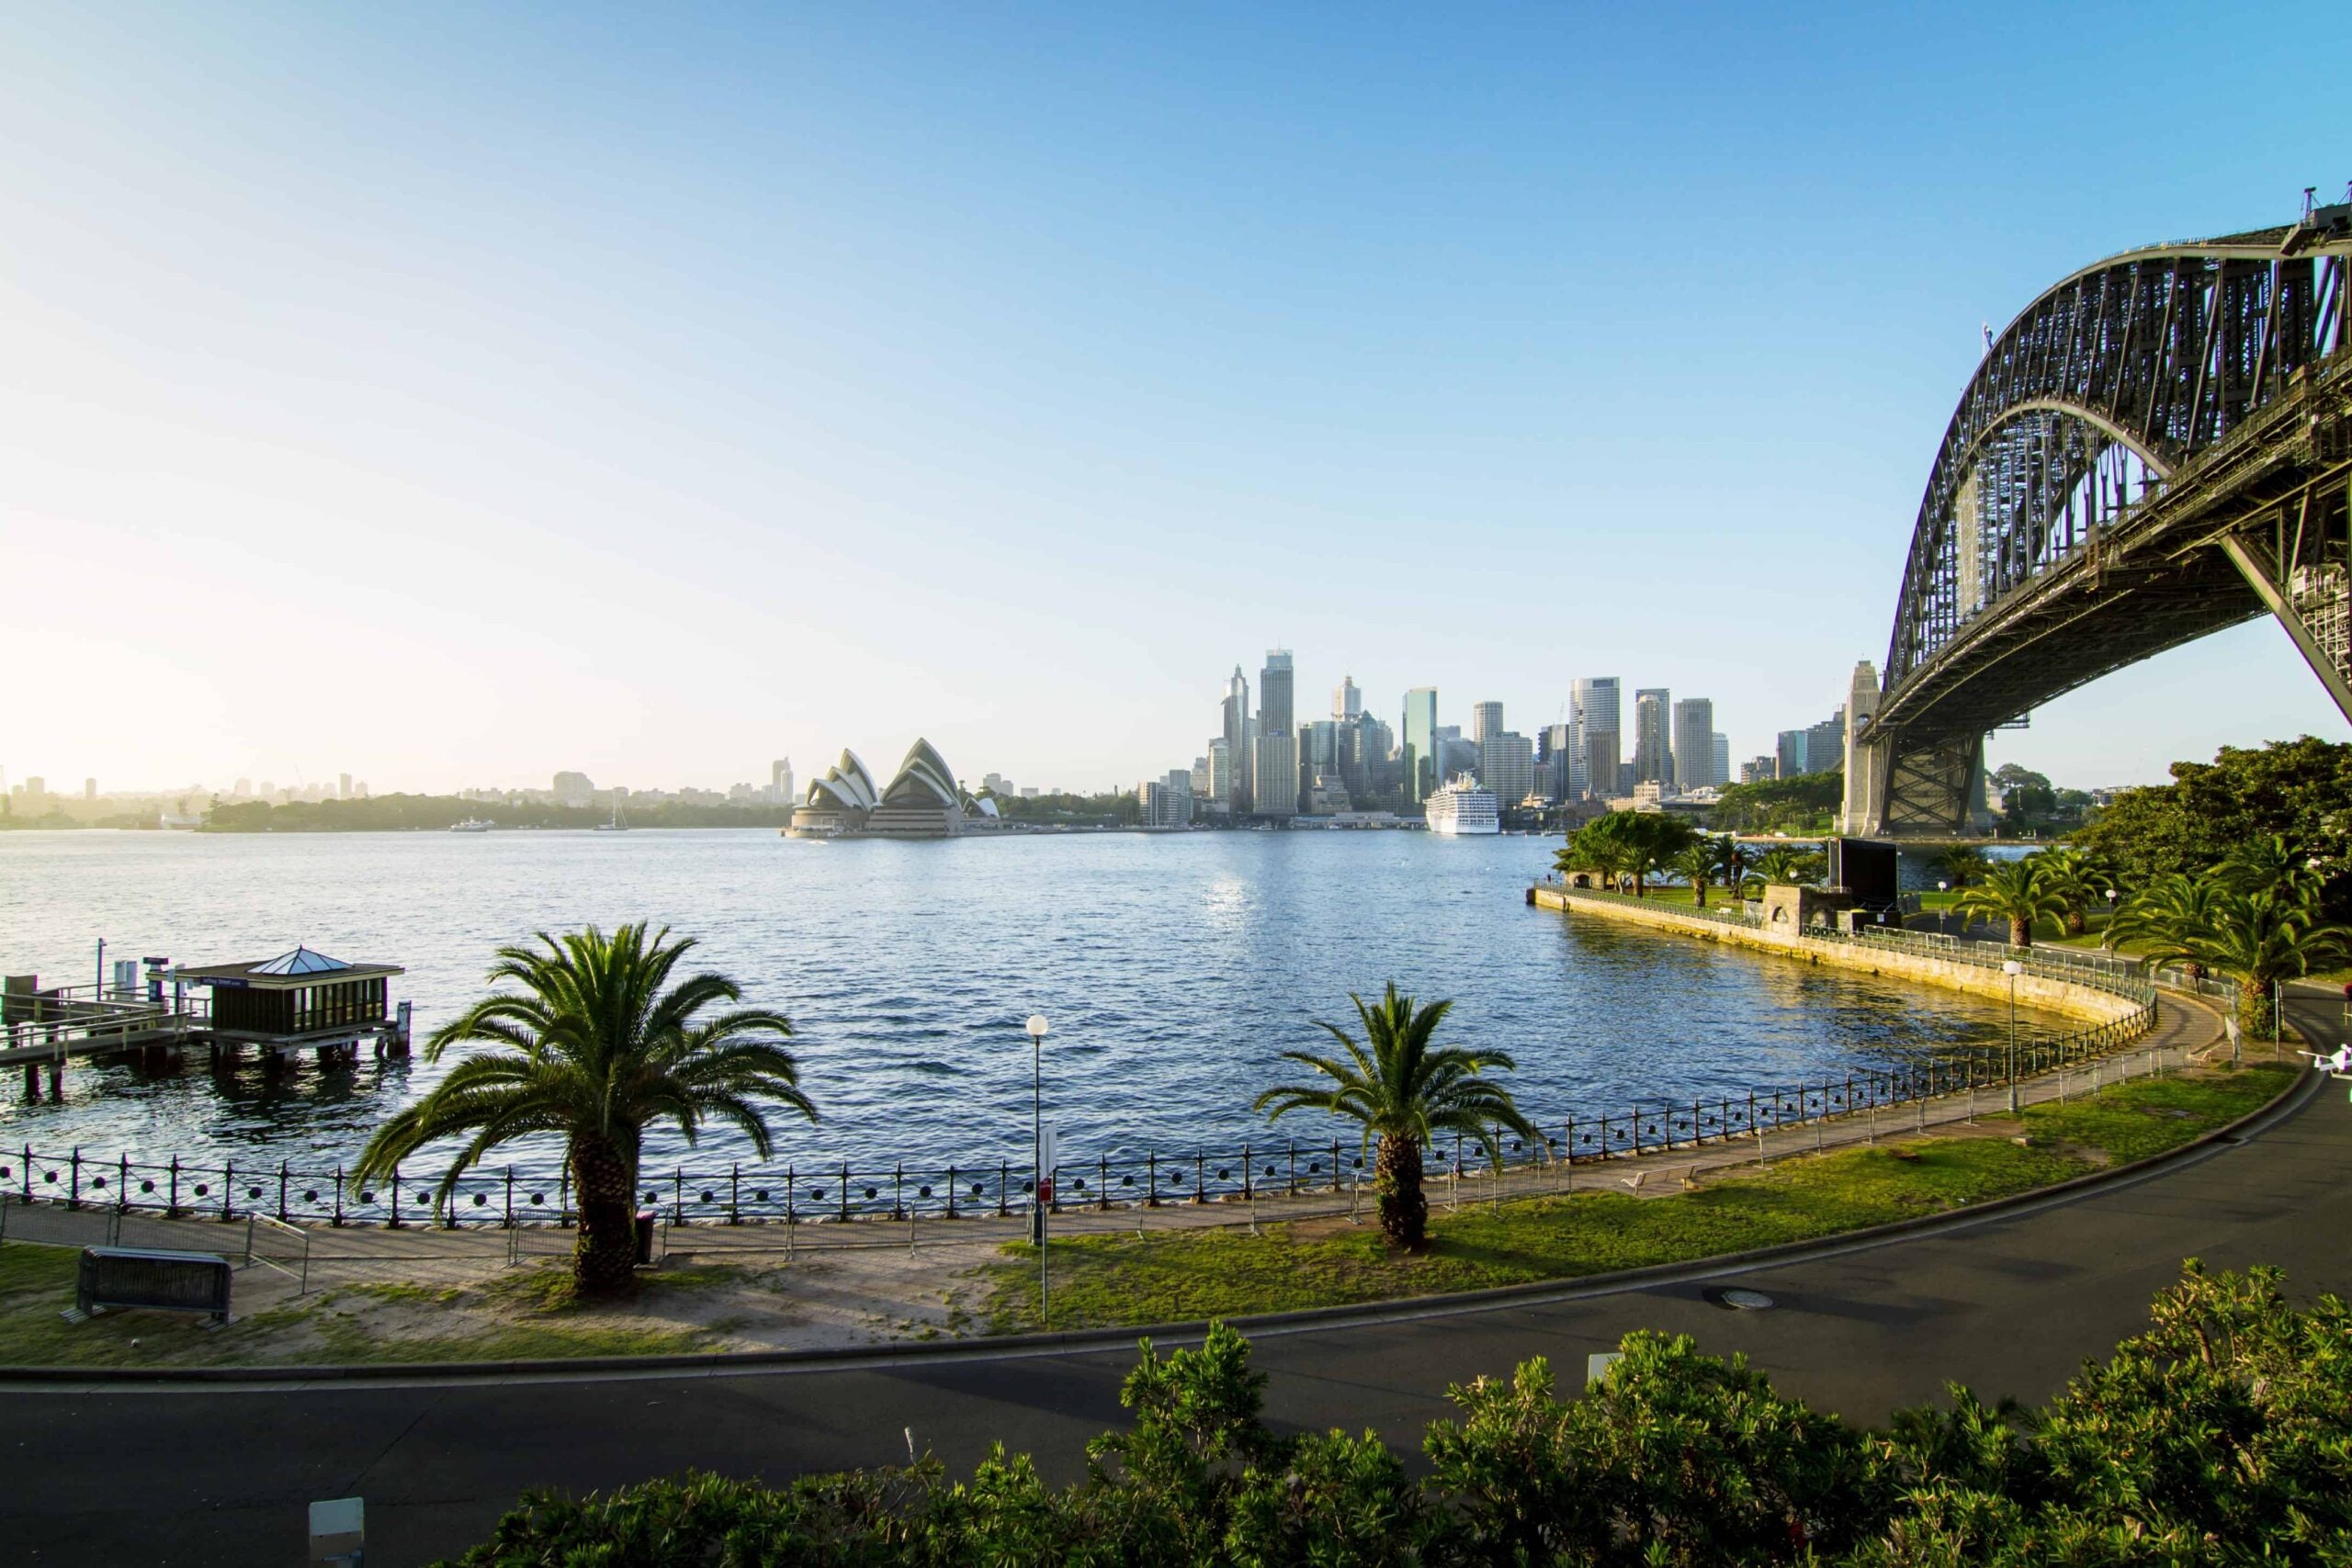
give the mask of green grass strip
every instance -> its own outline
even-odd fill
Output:
[[[1711,1176],[1697,1190],[1645,1200],[1611,1189],[1630,1165],[1581,1166],[1576,1175],[1589,1190],[1503,1204],[1498,1214],[1471,1201],[1449,1212],[1442,1187],[1432,1189],[1431,1246],[1419,1257],[1391,1253],[1368,1218],[1362,1227],[1265,1224],[1257,1236],[1230,1228],[1076,1237],[1053,1244],[1054,1327],[1134,1325],[1356,1303],[1588,1276],[1801,1241],[1951,1210],[2031,1190],[2172,1148],[2261,1107],[2287,1087],[2296,1068],[2265,1064],[2229,1072],[2111,1084],[2099,1099],[2025,1108],[2025,1146],[2003,1138],[1913,1138]],[[1038,1326],[1035,1250],[1021,1243],[985,1270],[988,1293],[978,1315],[992,1334]]]

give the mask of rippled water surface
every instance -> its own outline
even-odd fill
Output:
[[[1510,1050],[1521,1107],[1547,1121],[1844,1073],[2003,1036],[2007,1013],[1972,999],[1525,908],[1521,891],[1555,846],[1542,839],[1447,840],[1404,832],[1122,834],[918,843],[795,841],[768,831],[218,836],[85,832],[0,834],[0,970],[86,984],[100,936],[115,958],[163,953],[184,964],[264,958],[302,942],[336,957],[405,964],[393,994],[414,1001],[421,1035],[479,991],[494,946],[537,930],[647,919],[702,939],[698,957],[794,1019],[804,1077],[824,1121],[783,1126],[778,1159],[991,1159],[1028,1145],[1032,1062],[1021,1020],[1040,1011],[1053,1021],[1044,1065],[1047,1110],[1069,1150],[1110,1155],[1269,1135],[1249,1107],[1260,1089],[1295,1076],[1279,1053],[1329,1043],[1313,1020],[1352,1020],[1347,995],[1386,983],[1456,1002],[1443,1039]],[[7,1079],[0,1140],[140,1156],[346,1158],[385,1114],[435,1079],[421,1055],[414,1062],[215,1077],[198,1065],[154,1077],[123,1066],[76,1066],[65,1105],[23,1105]],[[703,1158],[751,1157],[738,1134],[707,1133]],[[1329,1126],[1293,1117],[1281,1135],[1329,1137]]]

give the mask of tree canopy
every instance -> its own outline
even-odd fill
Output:
[[[2175,762],[2170,784],[2125,790],[2086,828],[2077,840],[2110,866],[2126,894],[2166,874],[2199,874],[2246,844],[2279,837],[2298,854],[2319,862],[2322,908],[2328,919],[2352,918],[2352,746],[2306,737],[2254,749],[2222,748],[2211,763]]]

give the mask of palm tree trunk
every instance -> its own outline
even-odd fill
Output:
[[[1380,1139],[1375,1160],[1375,1190],[1381,1227],[1391,1245],[1417,1251],[1426,1240],[1427,1202],[1422,1189],[1422,1158],[1419,1145],[1410,1136],[1392,1135]]]
[[[2010,944],[2017,948],[2029,948],[2031,944],[2031,919],[2011,916],[2010,920]]]
[[[632,1201],[634,1174],[620,1150],[605,1138],[584,1135],[574,1138],[571,1154],[579,1197],[579,1221],[573,1268],[575,1289],[585,1295],[614,1295],[634,1290],[635,1235]]]
[[[2268,979],[2249,975],[2239,976],[2236,1015],[2243,1035],[2249,1039],[2277,1039],[2277,1020],[2274,1014],[2271,987]]]
[[[1703,909],[1706,906],[1707,880],[1703,875],[1695,879],[1693,885],[1695,907]]]

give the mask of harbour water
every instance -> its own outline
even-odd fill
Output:
[[[1069,1151],[1114,1156],[1255,1139],[1329,1139],[1329,1124],[1296,1115],[1272,1130],[1250,1107],[1262,1088],[1303,1077],[1280,1053],[1331,1046],[1314,1020],[1354,1022],[1347,995],[1385,984],[1456,1003],[1441,1041],[1510,1050],[1521,1106],[1549,1121],[1891,1066],[2006,1038],[2007,1011],[1981,1002],[1524,908],[1521,890],[1547,866],[1555,840],[1389,832],[1118,834],[922,842],[786,840],[770,830],[252,836],[89,832],[0,834],[0,971],[87,983],[98,937],[115,958],[164,953],[183,964],[266,957],[301,943],[341,958],[405,964],[392,994],[414,1002],[420,1039],[479,993],[495,946],[545,930],[645,919],[702,940],[695,959],[739,979],[749,1001],[786,1011],[820,1125],[780,1122],[777,1161],[990,1160],[1027,1150],[1033,1063],[1021,1021],[1037,1011],[1052,1020],[1043,1066],[1047,1115]],[[214,1076],[198,1061],[160,1076],[120,1065],[75,1065],[64,1105],[0,1100],[0,1145],[131,1156],[327,1165],[350,1158],[385,1115],[432,1084],[441,1068],[413,1061]],[[740,1134],[712,1129],[697,1160],[751,1159]],[[648,1145],[649,1164],[680,1152],[664,1137]]]

